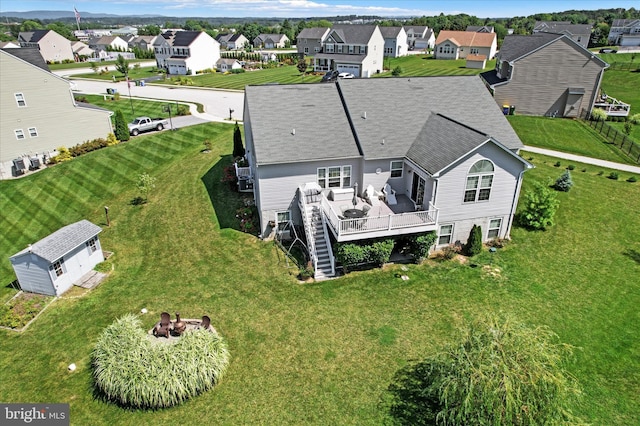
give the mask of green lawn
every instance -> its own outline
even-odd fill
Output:
[[[431,55],[421,54],[423,55],[412,55],[396,58],[385,58],[384,67],[387,71],[379,76],[387,77],[391,76],[391,70],[395,69],[398,65],[402,70],[401,76],[437,76],[460,75],[476,75],[482,72],[490,70],[495,67],[495,60],[488,60],[484,70],[466,68],[466,59],[452,60],[437,60]]]
[[[118,100],[114,100],[112,96],[107,96],[107,100],[101,95],[84,95],[75,94],[75,99],[84,99],[89,103],[112,111],[121,110],[126,122],[130,122],[136,117],[143,116],[168,118],[169,114],[163,109],[169,102],[154,101],[150,100],[130,99],[122,95]],[[171,106],[172,116],[175,116],[176,106],[176,102],[171,102]],[[111,119],[115,121],[115,114]]]
[[[640,316],[640,229],[637,225],[637,204],[628,201],[640,199],[640,184],[607,179],[588,166],[588,172],[574,171],[575,188],[559,195],[558,225],[546,232],[513,231],[513,242],[490,258],[486,251],[471,261],[472,266],[492,263],[502,269],[498,278],[484,275],[482,268],[454,263],[408,265],[409,282],[397,278],[400,266],[353,273],[339,279],[299,285],[274,245],[238,231],[234,211],[241,201],[219,180],[231,158],[233,125],[207,124],[139,137],[125,144],[97,151],[22,179],[0,182],[0,274],[7,285],[14,277],[7,257],[65,224],[85,218],[104,227],[100,236],[104,249],[113,251],[114,273],[99,287],[83,297],[58,299],[22,334],[0,330],[0,400],[7,402],[70,402],[72,425],[240,424],[382,424],[385,420],[384,406],[380,403],[395,372],[409,361],[419,359],[457,338],[455,328],[466,320],[491,310],[511,313],[527,323],[549,325],[563,341],[580,347],[569,367],[584,387],[584,400],[575,410],[591,424],[634,424],[640,416]],[[100,332],[118,316],[146,307],[150,312],[141,319],[150,328],[163,310],[197,318],[206,313],[229,344],[232,359],[227,374],[216,389],[175,408],[151,412],[126,410],[94,399],[91,392],[90,355]],[[536,180],[555,179],[561,172],[550,158],[533,155],[536,168],[526,173],[525,190]],[[136,175],[145,172],[159,179],[147,205],[132,205]],[[200,153],[205,137],[214,142],[212,153]],[[110,206],[111,227],[106,227],[102,207]],[[0,292],[5,301],[14,291],[3,287]],[[65,367],[75,361],[78,371],[69,374]]]
[[[70,78],[87,78],[101,80],[112,81],[115,76],[117,81],[124,81],[125,77],[123,74],[115,70],[110,70],[112,71],[93,72],[82,74],[75,74]],[[129,71],[129,80],[139,80],[158,76],[158,74],[155,67],[137,67],[130,66]]]
[[[609,143],[594,130],[578,121],[574,120],[558,118],[525,116],[507,116],[510,123],[524,144],[544,148],[611,161],[636,165],[637,163],[628,157],[615,146]]]
[[[71,63],[48,64],[49,69],[53,71],[57,70],[68,69],[85,68],[89,68],[92,62],[74,62]],[[155,59],[138,59],[134,60],[127,60],[132,66],[136,63],[153,61]],[[95,63],[100,67],[111,65],[113,65],[117,62],[115,61],[104,61]]]

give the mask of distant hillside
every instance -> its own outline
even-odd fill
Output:
[[[0,17],[10,17],[22,19],[56,20],[70,18],[75,19],[74,10],[68,11],[36,10],[35,11],[19,12],[0,12]],[[94,13],[79,11],[82,19],[118,18],[121,15],[102,13]],[[160,15],[149,14],[147,15],[135,15],[138,17],[145,18],[162,16]]]

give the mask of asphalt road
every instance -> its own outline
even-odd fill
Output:
[[[106,95],[106,88],[115,88],[123,96],[130,96],[135,97],[161,100],[178,101],[189,103],[198,103],[204,105],[204,113],[199,113],[191,108],[192,116],[203,121],[210,121],[229,122],[229,119],[243,121],[244,92],[197,88],[185,88],[174,86],[160,86],[156,85],[136,86],[132,84],[129,89],[126,82],[115,83],[107,81],[76,79],[70,79],[74,93],[95,94]],[[90,67],[68,70],[60,70],[53,73],[66,78],[77,73],[91,73]]]

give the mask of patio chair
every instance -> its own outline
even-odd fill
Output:
[[[368,185],[365,191],[364,196],[368,203],[372,206],[380,205],[379,195],[380,195],[374,188],[372,185]]]
[[[362,208],[362,209],[364,212],[365,216],[368,216],[369,212],[372,208],[369,204],[365,204]]]
[[[392,189],[388,183],[384,186],[382,191],[386,199],[386,202],[390,205],[397,205],[396,192],[396,191]]]
[[[161,320],[155,326],[153,330],[153,334],[157,337],[162,336],[169,338],[171,329],[171,321],[170,314],[164,311],[161,315]]]

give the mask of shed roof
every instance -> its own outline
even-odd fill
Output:
[[[98,234],[103,229],[87,220],[81,220],[81,221],[65,226],[23,250],[11,256],[11,259],[29,252],[35,254],[51,263],[61,258],[66,254],[73,250]]]

